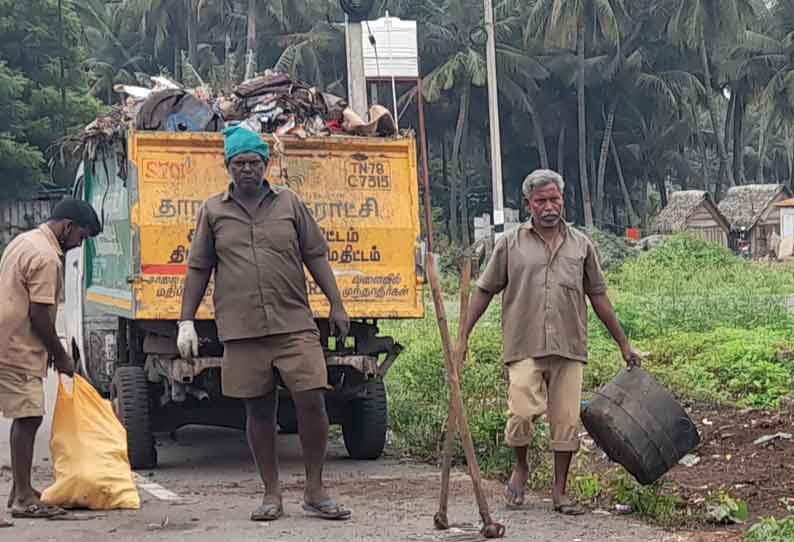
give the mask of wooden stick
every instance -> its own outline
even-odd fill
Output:
[[[451,342],[439,278],[432,255],[428,253],[427,262],[427,267],[438,324],[444,350],[450,396],[450,403],[457,428],[461,436],[465,455],[473,485],[476,500],[483,525],[482,532],[487,538],[504,536],[504,527],[493,522],[482,486],[481,474],[474,449],[473,442],[463,402],[457,363],[451,354]]]
[[[454,409],[450,401],[447,422],[447,427],[442,458],[442,466],[441,487],[438,512],[434,518],[434,522],[437,529],[444,530],[449,528],[449,523],[447,515],[451,466],[454,447],[454,440],[457,433],[457,421],[454,414]],[[461,284],[460,299],[460,313],[457,346],[453,353],[453,359],[461,374],[465,363],[465,354],[468,337],[464,335],[470,297],[469,292],[472,267],[470,256],[467,252],[464,256]]]

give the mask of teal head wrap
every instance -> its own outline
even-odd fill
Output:
[[[270,146],[262,139],[260,135],[252,131],[238,126],[226,128],[223,132],[225,139],[224,145],[225,161],[228,164],[232,158],[240,154],[249,153],[255,153],[261,156],[266,164],[270,158]]]

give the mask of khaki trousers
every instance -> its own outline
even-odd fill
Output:
[[[550,356],[536,359],[530,358],[508,364],[509,378],[508,406],[510,416],[506,427],[505,436],[507,444],[514,448],[529,446],[533,438],[534,425],[543,414],[547,414],[551,431],[551,450],[557,452],[577,452],[580,444],[578,434],[580,420],[581,394],[584,363],[556,356]]]

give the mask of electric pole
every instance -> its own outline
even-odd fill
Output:
[[[495,40],[495,32],[492,0],[484,0],[485,26],[487,34],[487,49],[486,53],[489,106],[489,117],[491,152],[492,189],[493,193],[493,217],[494,233],[496,238],[500,237],[504,230],[505,219],[503,189],[500,132],[499,105]]]
[[[347,52],[348,74],[348,90],[350,105],[355,112],[364,119],[368,110],[368,104],[364,60],[363,35],[363,26],[361,22],[353,22],[348,19],[347,26]]]
[[[363,28],[362,22],[366,21],[374,5],[374,0],[340,0],[340,5],[345,15],[345,30],[347,57],[348,90],[349,102],[353,110],[364,119],[368,110],[368,105],[364,57]]]

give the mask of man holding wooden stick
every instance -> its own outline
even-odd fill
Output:
[[[504,357],[509,373],[508,405],[510,414],[506,429],[506,443],[515,450],[516,462],[505,492],[508,506],[521,506],[524,501],[525,485],[529,477],[527,453],[533,438],[534,423],[547,412],[551,431],[551,448],[554,454],[553,509],[563,515],[580,515],[585,511],[565,495],[570,463],[580,444],[578,437],[583,370],[587,360],[588,297],[595,312],[610,332],[630,367],[640,365],[640,356],[631,346],[618,320],[607,294],[607,286],[592,242],[582,233],[566,224],[562,219],[564,182],[558,173],[548,170],[537,170],[529,175],[523,183],[524,200],[531,215],[529,222],[505,234],[498,240],[486,269],[480,278],[469,308],[463,337],[467,337],[496,294],[503,293],[502,318]]]

